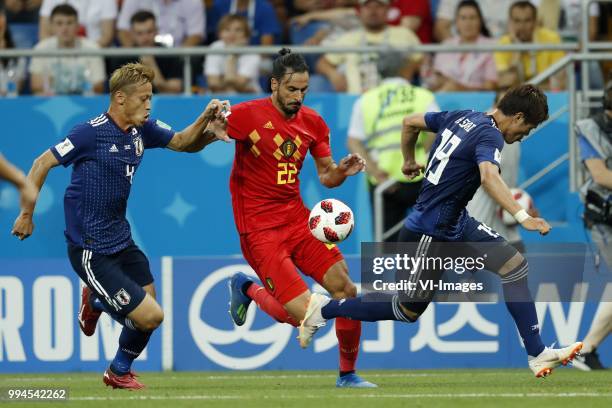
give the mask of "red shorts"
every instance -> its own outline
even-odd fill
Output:
[[[331,266],[344,259],[337,246],[324,244],[313,236],[307,226],[307,219],[302,222],[296,222],[269,229],[247,233],[240,236],[241,249],[246,260],[255,271],[266,289],[271,294],[283,305],[294,299],[309,288],[298,273],[298,269],[305,275],[310,277],[321,285],[324,275]]]

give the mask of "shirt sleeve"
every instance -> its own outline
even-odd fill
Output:
[[[494,59],[497,71],[505,71],[509,69],[511,64],[512,56],[512,52],[494,52]],[[503,36],[498,42],[498,44],[502,45],[511,43],[509,36]]]
[[[580,135],[578,140],[580,152],[581,161],[585,161],[589,159],[601,159],[601,156],[592,145],[584,136]]]
[[[437,133],[442,123],[445,122],[448,111],[441,112],[428,112],[424,114],[425,122],[429,130],[435,133]]]
[[[256,54],[244,54],[239,57],[237,65],[237,74],[240,76],[253,79],[257,79],[259,75],[261,57]]]
[[[107,0],[103,2],[102,11],[102,15],[100,16],[100,20],[113,20],[117,18],[118,10],[117,5],[117,1],[115,0]]]
[[[274,9],[267,1],[265,2],[256,2],[256,11],[255,22],[254,24],[259,32],[259,35],[271,34],[277,37],[281,34],[281,27],[279,23],[278,18]]]
[[[184,17],[188,35],[201,35],[203,38],[205,35],[205,10],[203,4],[201,0],[190,0],[187,4],[186,8],[184,9],[186,13]]]
[[[137,0],[124,0],[121,7],[118,17],[117,22],[117,30],[129,30],[130,26],[130,20],[132,16],[137,10]]]
[[[489,128],[483,132],[483,134],[478,139],[475,150],[475,160],[477,164],[487,161],[495,164],[500,168],[501,154],[504,144],[503,138],[499,132],[491,128]]]
[[[94,129],[88,122],[74,126],[65,139],[49,149],[61,165],[67,167],[75,163],[93,158],[95,154],[96,138]]]
[[[175,133],[170,126],[160,120],[148,119],[142,127],[143,143],[145,149],[158,148],[162,148],[166,147],[173,137]]]
[[[252,119],[249,107],[247,103],[242,103],[236,105],[231,108],[231,113],[227,118],[228,123],[227,132],[230,137],[238,141],[243,141],[247,139],[249,133],[253,130]]]
[[[206,76],[221,76],[223,72],[223,61],[224,55],[209,54],[206,58],[204,65],[204,72]]]
[[[362,107],[362,99],[358,98],[353,105],[350,121],[348,133],[349,138],[358,139],[356,140],[365,141],[366,139],[366,132],[364,126],[364,121]]]
[[[50,60],[49,58],[45,59],[44,57],[32,57],[30,61],[29,67],[28,69],[30,74],[41,74],[44,72],[46,65],[46,61]],[[46,49],[43,42],[40,42],[35,45],[34,50]]]
[[[319,118],[319,124],[317,132],[318,136],[314,143],[310,145],[309,149],[312,156],[316,158],[323,157],[327,157],[331,156],[330,137],[330,131],[328,127],[322,118]]]

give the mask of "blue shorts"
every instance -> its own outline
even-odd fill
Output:
[[[447,257],[455,259],[479,258],[483,259],[484,269],[497,274],[505,263],[518,253],[517,249],[512,246],[500,235],[485,224],[469,216],[459,239],[450,241],[446,239],[440,239],[410,230],[404,226],[400,231],[399,238],[400,242],[418,243],[415,249],[417,257],[424,257],[447,259]],[[436,289],[428,289],[417,284],[416,289],[398,291],[399,300],[405,308],[420,316],[424,312],[436,293]],[[431,281],[436,282],[444,277],[445,268],[437,265],[432,267],[422,267],[415,272],[401,272],[396,275],[396,279],[408,281],[414,283]]]
[[[460,238],[456,240],[452,241],[438,239],[416,232],[410,230],[404,226],[400,231],[399,242],[422,242],[429,241],[430,243],[451,242],[461,243],[466,244],[461,246],[461,252],[466,256],[477,257],[487,254],[485,263],[486,269],[492,272],[498,272],[502,266],[519,251],[507,242],[505,238],[485,224],[468,215],[468,218]]]
[[[79,247],[68,244],[68,255],[73,268],[81,278],[98,298],[106,304],[108,310],[123,316],[127,316],[132,311],[141,303],[147,293],[142,287],[151,284],[154,280],[150,270],[148,260],[144,254],[134,243],[117,253],[110,255],[97,254]]]

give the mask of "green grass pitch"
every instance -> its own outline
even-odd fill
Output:
[[[363,377],[378,384],[380,388],[363,390],[338,389],[334,387],[336,375],[332,371],[193,372],[141,373],[140,380],[148,386],[144,391],[131,392],[123,390],[113,390],[103,385],[100,373],[40,374],[0,375],[0,387],[6,395],[6,388],[51,388],[68,387],[70,401],[61,403],[43,402],[14,402],[6,406],[54,407],[59,406],[82,407],[165,407],[229,407],[236,408],[259,407],[327,407],[342,408],[375,407],[429,408],[440,407],[539,407],[575,407],[579,408],[612,407],[612,370],[585,373],[574,369],[559,368],[547,379],[535,379],[528,369],[484,370],[480,369],[462,370],[361,371]]]

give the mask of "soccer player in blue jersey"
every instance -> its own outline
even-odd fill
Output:
[[[493,247],[485,264],[485,268],[500,275],[507,307],[514,320],[527,351],[529,367],[537,377],[547,376],[555,368],[572,360],[582,347],[581,341],[560,349],[547,348],[542,344],[535,307],[527,285],[528,265],[524,257],[500,235],[468,214],[465,207],[480,185],[504,209],[511,213],[525,229],[546,235],[551,228],[545,220],[532,217],[516,202],[500,175],[501,152],[505,142],[512,143],[519,141],[548,117],[547,99],[540,89],[531,85],[523,85],[508,91],[493,112],[485,113],[468,110],[437,112],[411,115],[403,120],[402,149],[405,161],[402,170],[410,179],[424,171],[425,175],[417,202],[400,233],[400,241],[418,243],[416,256],[425,256],[432,243],[454,242],[459,243],[477,256],[483,256],[488,248],[482,243],[491,243]],[[436,291],[412,289],[394,294],[370,293],[358,298],[333,300],[319,294],[312,294],[305,318],[300,327],[300,343],[303,348],[309,345],[315,332],[329,319],[339,317],[365,321],[394,320],[414,323],[426,309]],[[417,137],[422,129],[437,133],[426,169],[416,163],[414,155]],[[437,281],[443,271],[420,268],[411,276],[413,281]]]
[[[137,379],[131,368],[132,362],[144,349],[153,331],[163,322],[163,312],[155,298],[155,289],[147,258],[132,240],[129,223],[126,219],[127,202],[133,181],[146,149],[166,147],[175,151],[196,152],[217,139],[226,140],[224,110],[227,104],[214,99],[192,124],[181,131],[175,132],[167,125],[150,117],[154,70],[141,64],[127,64],[114,71],[110,79],[110,106],[108,111],[87,122],[76,125],[63,141],[46,151],[35,160],[28,176],[39,192],[50,169],[60,164],[66,167],[73,165],[71,182],[66,191],[64,199],[68,253],[73,268],[87,285],[82,292],[82,302],[78,316],[81,329],[88,336],[93,335],[100,313],[106,312],[123,325],[116,356],[103,376],[104,383],[114,388],[139,389],[144,387]],[[23,206],[14,226],[12,233],[22,240],[31,235],[34,227],[32,219],[35,203]]]

